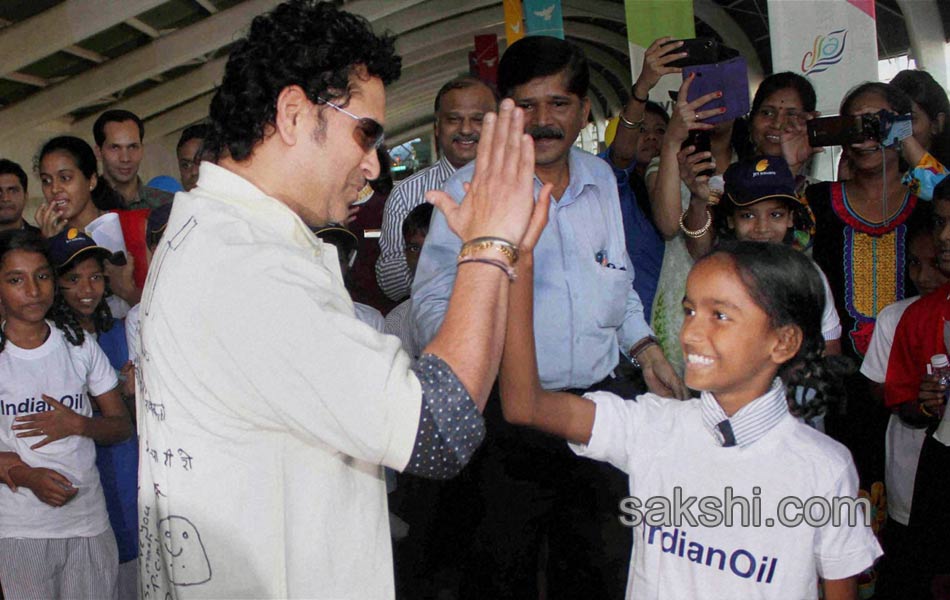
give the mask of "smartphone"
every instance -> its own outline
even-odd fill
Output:
[[[710,101],[702,106],[703,110],[725,108],[725,112],[704,119],[705,123],[713,124],[733,120],[748,113],[750,107],[747,63],[743,57],[738,56],[716,63],[683,68],[683,78],[695,75],[688,92],[687,102],[691,102],[711,92],[722,92],[722,97]]]
[[[806,123],[809,144],[813,147],[848,145],[859,143],[869,140],[879,140],[881,136],[881,123],[877,115],[866,115],[823,117],[810,120]]]
[[[674,53],[681,53],[686,52],[686,56],[670,63],[666,66],[681,68],[691,66],[715,63],[719,60],[720,51],[718,41],[712,38],[700,38],[677,40],[674,41],[682,41],[683,45],[676,49]]]
[[[123,266],[127,264],[127,258],[124,251],[120,251],[112,254],[113,255],[107,259],[112,264],[118,266]]]
[[[703,152],[711,152],[711,138],[709,132],[704,130],[691,130],[687,138],[680,148],[685,148],[689,146],[696,146],[693,154]],[[711,167],[699,173],[698,176],[713,176],[715,172]]]

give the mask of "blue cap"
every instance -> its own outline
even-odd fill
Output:
[[[724,174],[724,197],[737,206],[742,207],[769,199],[780,199],[802,204],[801,199],[797,196],[795,180],[784,158],[780,157],[760,155],[734,163],[728,167]]]
[[[104,247],[97,245],[95,241],[82,231],[76,228],[69,228],[48,239],[49,256],[54,268],[60,270],[77,260],[81,256],[95,256],[105,259],[112,258],[112,252]]]

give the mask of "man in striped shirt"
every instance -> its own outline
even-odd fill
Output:
[[[468,74],[450,80],[440,89],[435,100],[435,118],[434,132],[442,157],[436,163],[404,180],[394,188],[385,205],[380,242],[380,255],[376,264],[376,275],[379,286],[388,297],[395,301],[404,300],[409,294],[412,276],[404,256],[404,244],[401,233],[402,222],[412,209],[423,203],[425,191],[440,189],[445,181],[459,168],[475,158],[484,113],[496,111],[497,95],[487,84]]]

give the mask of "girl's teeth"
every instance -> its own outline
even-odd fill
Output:
[[[713,359],[701,355],[693,354],[688,354],[687,357],[689,363],[692,363],[704,365],[710,365],[714,363]]]

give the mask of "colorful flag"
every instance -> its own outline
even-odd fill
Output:
[[[494,34],[475,35],[475,48],[474,55],[476,75],[479,79],[493,85],[497,84],[497,79],[499,56],[498,37]]]
[[[506,29],[505,27],[507,46],[510,46],[525,36],[524,29],[522,5],[521,0],[504,0],[503,4]]]
[[[556,37],[564,40],[563,20],[560,0],[524,0],[524,16],[528,35],[535,35]]]

